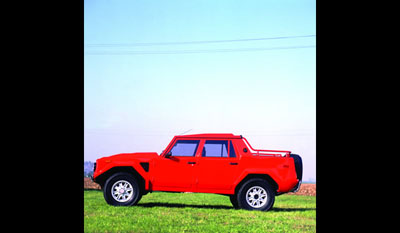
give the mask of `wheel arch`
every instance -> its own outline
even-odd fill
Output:
[[[106,180],[114,174],[121,172],[126,172],[124,173],[132,174],[136,179],[139,185],[141,190],[143,190],[144,193],[145,191],[145,179],[131,166],[116,166],[118,167],[114,167],[108,170],[97,177],[96,178],[96,183],[97,183],[103,188],[106,181]]]
[[[260,178],[265,180],[271,185],[275,192],[276,194],[279,187],[277,183],[272,177],[267,174],[249,174],[246,176],[236,185],[235,190],[235,194],[237,194],[241,186],[247,182],[248,180],[256,178]]]

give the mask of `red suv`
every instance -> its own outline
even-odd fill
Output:
[[[235,208],[266,211],[272,208],[276,196],[288,192],[295,192],[299,189],[302,179],[302,161],[301,157],[288,151],[276,150],[262,150],[252,148],[245,137],[230,134],[196,134],[175,136],[166,148],[160,155],[156,153],[125,153],[97,159],[95,165],[92,179],[102,187],[105,199],[108,204],[118,206],[129,206],[137,204],[142,196],[153,191],[186,192],[211,193],[227,195]]]

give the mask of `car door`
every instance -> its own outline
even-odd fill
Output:
[[[172,148],[167,153],[171,152],[169,157],[159,157],[155,162],[155,169],[154,169],[152,185],[153,185],[153,190],[166,191],[190,191],[194,188],[195,176],[195,170],[196,158],[195,156],[198,149],[200,140],[184,140],[180,139],[176,140]]]
[[[197,169],[197,181],[196,190],[199,192],[211,192],[217,190],[228,190],[233,188],[233,183],[238,174],[238,169],[239,161],[234,149],[232,142],[229,140],[216,140],[205,140],[204,146],[202,146],[201,151],[201,155],[198,160]]]

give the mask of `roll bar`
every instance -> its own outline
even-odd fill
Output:
[[[267,156],[284,157],[289,157],[291,151],[278,150],[270,150],[254,149],[250,144],[245,137],[242,136],[242,137],[249,148],[253,151],[255,151],[250,154],[257,156]]]

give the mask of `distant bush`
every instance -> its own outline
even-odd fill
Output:
[[[84,177],[91,177],[89,176],[93,175],[94,162],[88,161],[84,161]]]

